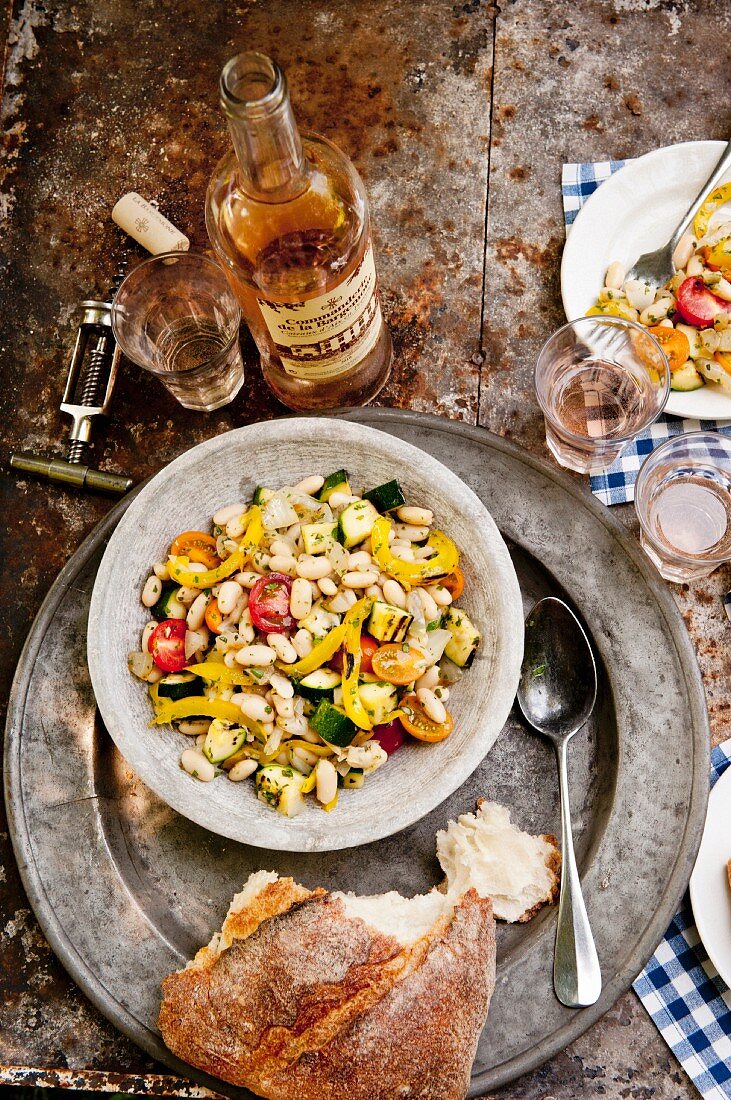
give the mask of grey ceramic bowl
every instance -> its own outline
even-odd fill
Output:
[[[463,783],[493,745],[509,714],[517,687],[523,647],[523,615],[518,582],[506,546],[493,520],[475,494],[446,467],[416,447],[377,430],[334,419],[292,418],[240,428],[194,447],[159,472],[131,504],[111,538],[97,575],[89,615],[88,656],[92,684],[104,723],[127,763],[157,795],[180,813],[219,835],[264,848],[322,852],[361,844],[398,832],[429,812]],[[479,627],[483,641],[473,666],[453,689],[449,703],[455,722],[454,733],[436,746],[412,742],[400,750],[358,790],[342,791],[337,809],[327,814],[313,801],[295,819],[286,819],[258,801],[253,782],[233,783],[223,776],[205,785],[180,769],[179,754],[192,740],[168,727],[148,728],[152,715],[146,688],[127,672],[127,652],[139,648],[141,632],[150,615],[140,602],[141,589],[154,561],[164,560],[171,541],[182,529],[207,529],[212,514],[226,504],[250,499],[256,485],[291,485],[311,473],[326,473],[345,466],[354,486],[373,486],[398,477],[408,502],[433,508],[437,523],[457,542],[466,579],[465,594],[459,601]]]

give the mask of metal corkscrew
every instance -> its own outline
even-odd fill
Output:
[[[121,264],[110,289],[108,302],[91,299],[80,302],[83,313],[79,326],[60,409],[72,419],[65,459],[22,452],[11,453],[10,464],[12,468],[76,486],[118,493],[125,493],[134,483],[128,477],[91,468],[86,462],[90,446],[94,418],[107,414],[115,383],[120,355],[111,327],[111,302],[124,276],[125,265]]]

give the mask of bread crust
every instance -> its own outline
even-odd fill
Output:
[[[357,918],[347,916],[342,900],[322,890],[308,891],[287,879],[267,885],[241,913],[230,915],[222,930],[231,946],[203,948],[192,965],[165,978],[159,1024],[165,1042],[177,1056],[207,1072],[273,1100],[462,1100],[469,1086],[470,1070],[495,982],[495,927],[491,902],[471,890],[423,938],[406,947]]]

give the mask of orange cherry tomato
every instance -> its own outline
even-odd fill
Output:
[[[425,655],[416,646],[399,644],[388,644],[378,648],[372,658],[372,672],[382,680],[395,685],[407,685],[418,679],[425,670]]]
[[[170,554],[174,557],[185,556],[192,562],[196,562],[205,565],[207,569],[214,569],[221,563],[217,551],[216,540],[211,536],[199,531],[187,531],[177,536],[171,546]]]
[[[361,672],[369,673],[373,672],[372,663],[372,657],[379,647],[379,642],[372,638],[369,634],[363,633],[360,638],[361,658],[361,664],[360,668]],[[339,648],[329,663],[330,667],[339,672],[343,672],[343,649]]]
[[[415,694],[408,694],[400,703],[400,720],[405,729],[414,737],[425,742],[434,743],[444,740],[451,734],[454,724],[451,714],[447,711],[445,722],[440,724],[433,721],[426,713],[422,704]]]
[[[706,265],[710,270],[721,271],[727,280],[731,274],[731,237],[726,237],[713,246],[706,247],[702,250]]]
[[[719,364],[727,373],[731,374],[731,353],[726,353],[718,351],[714,355],[715,359]]]
[[[213,633],[218,634],[221,632],[221,626],[224,617],[220,610],[217,599],[213,598],[207,605],[205,613],[205,622],[208,627]]]
[[[688,360],[690,353],[690,345],[687,337],[684,332],[665,326],[655,325],[647,329],[653,335],[662,348],[668,359],[671,372],[679,370]]]
[[[453,572],[443,579],[437,582],[447,589],[452,596],[453,601],[458,599],[464,590],[464,575],[462,571],[459,567],[455,567]]]

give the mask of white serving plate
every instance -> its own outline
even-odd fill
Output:
[[[523,648],[523,614],[518,581],[504,541],[482,502],[455,474],[425,452],[397,438],[365,426],[329,418],[290,418],[240,428],[194,447],[159,472],[131,504],[109,542],[96,579],[90,609],[88,635],[89,670],[99,709],[109,732],[130,767],[160,797],[180,813],[215,833],[252,845],[294,851],[325,851],[360,845],[389,835],[419,820],[462,784],[489,751],[508,717],[517,687]],[[436,745],[412,743],[402,749],[358,790],[343,791],[336,811],[327,814],[313,800],[296,819],[286,819],[257,800],[253,782],[234,784],[222,776],[205,785],[180,769],[179,754],[191,741],[170,728],[148,729],[153,714],[145,687],[127,672],[127,652],[139,648],[141,630],[150,615],[140,602],[140,592],[153,562],[163,559],[174,536],[182,530],[206,528],[214,511],[227,504],[250,499],[256,485],[292,485],[308,474],[329,471],[346,466],[355,485],[376,485],[398,477],[408,501],[433,507],[437,523],[458,543],[466,579],[464,605],[482,633],[482,644],[474,664],[449,697],[456,728],[448,740]]]
[[[703,836],[696,863],[690,881],[690,897],[697,929],[708,956],[726,985],[731,987],[731,888],[728,881],[726,865],[731,856],[731,767],[724,772],[711,791]]]
[[[564,250],[561,269],[561,294],[567,319],[572,320],[584,315],[594,303],[610,263],[618,259],[628,271],[641,255],[662,246],[670,237],[717,162],[726,144],[722,141],[693,141],[656,149],[627,164],[598,187],[579,212],[570,230]],[[686,393],[671,391],[664,412],[685,418],[731,420],[731,397],[714,384],[706,384],[702,389]],[[723,179],[731,179],[731,170]]]

